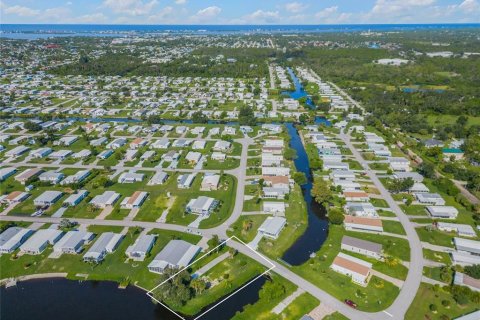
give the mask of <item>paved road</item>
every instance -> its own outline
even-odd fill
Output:
[[[405,314],[413,300],[422,280],[422,274],[424,263],[422,245],[413,225],[410,221],[408,216],[404,213],[396,202],[380,181],[375,173],[369,169],[368,165],[359,152],[353,146],[350,140],[350,135],[342,133],[338,135],[352,152],[356,159],[363,167],[367,175],[372,181],[379,191],[381,195],[398,218],[406,232],[406,235],[410,245],[410,265],[408,274],[397,298],[394,302],[386,311],[392,315],[391,319],[403,319]]]

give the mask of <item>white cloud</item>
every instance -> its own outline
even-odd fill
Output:
[[[45,9],[44,11],[41,15],[41,19],[44,21],[54,21],[58,22],[63,21],[69,17],[71,13],[71,10],[67,8],[63,7],[55,7],[57,8],[53,8]]]
[[[105,0],[103,3],[104,6],[110,9],[117,14],[124,14],[132,16],[138,16],[150,14],[154,7],[158,4],[158,0],[152,0],[147,2],[142,0]]]
[[[480,5],[478,1],[474,0],[466,0],[462,2],[458,7],[466,12],[469,12],[480,11]]]
[[[294,13],[298,13],[304,11],[307,7],[308,6],[304,4],[299,2],[290,2],[292,3],[288,3],[285,5],[285,9],[289,12]]]
[[[220,14],[222,10],[220,7],[216,6],[211,6],[206,8],[199,10],[196,14],[191,17],[191,20],[195,22],[206,22],[210,23],[213,21],[210,21]]]
[[[241,21],[245,21],[247,23],[257,24],[266,23],[274,23],[279,21],[280,19],[280,15],[278,11],[268,11],[258,10],[246,16],[244,16],[241,20]]]
[[[88,14],[77,17],[72,19],[75,23],[88,23],[97,24],[106,23],[107,21],[107,17],[102,13],[94,13],[92,14]]]
[[[31,17],[36,16],[40,14],[40,10],[36,10],[28,7],[18,5],[12,6],[9,7],[2,3],[2,8],[4,12],[4,13],[24,17]]]
[[[186,4],[187,0],[175,0],[175,4],[180,5],[182,5]]]
[[[174,13],[174,8],[170,6],[167,6],[162,9],[156,13],[148,17],[148,21],[152,23],[158,24],[167,23],[172,23],[176,22],[176,15],[172,14]]]

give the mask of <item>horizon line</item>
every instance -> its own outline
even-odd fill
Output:
[[[48,23],[0,23],[0,27],[2,25],[103,25],[112,26],[116,25],[137,26],[343,26],[341,25],[350,26],[375,25],[413,25],[480,25],[480,22],[453,22],[455,23],[449,22],[423,23],[350,23],[328,24],[134,24],[112,23],[54,23],[56,22]]]

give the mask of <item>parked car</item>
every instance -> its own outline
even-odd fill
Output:
[[[357,308],[357,304],[351,300],[347,299],[343,302],[349,306],[355,309]]]

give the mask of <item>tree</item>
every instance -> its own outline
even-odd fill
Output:
[[[288,160],[295,160],[297,157],[297,153],[295,149],[288,147],[286,147],[284,153],[284,157]]]
[[[464,272],[471,277],[476,279],[480,279],[480,264],[475,264],[477,265],[467,266],[464,268]]]
[[[242,230],[245,232],[249,231],[251,229],[253,225],[253,221],[250,219],[246,219],[248,220],[244,220],[242,224]]]
[[[196,278],[191,281],[190,286],[194,289],[195,293],[196,294],[200,294],[206,290],[207,286],[206,282],[202,279]]]
[[[296,172],[293,174],[293,178],[295,182],[299,185],[303,185],[307,183],[308,181],[305,174],[302,172]]]
[[[29,121],[24,125],[25,129],[26,129],[33,132],[37,132],[42,130],[42,128],[40,124],[30,121]]]
[[[396,266],[400,263],[399,259],[393,256],[388,255],[384,257],[385,261],[385,264],[386,262],[387,266],[392,267]]]
[[[343,223],[344,219],[345,218],[343,213],[341,210],[334,208],[335,209],[330,209],[328,213],[328,218],[331,224],[340,225]]]
[[[431,163],[425,161],[420,164],[418,168],[420,174],[427,178],[434,178],[435,176],[435,166]]]
[[[239,111],[239,113],[238,120],[240,125],[244,125],[255,126],[257,122],[253,109],[249,106],[242,106]]]
[[[311,194],[314,198],[316,202],[323,205],[331,201],[333,197],[332,192],[329,187],[326,181],[321,178],[315,178],[311,191]]]
[[[197,123],[204,124],[208,122],[208,117],[201,111],[197,111],[192,114],[192,121],[193,123]]]

